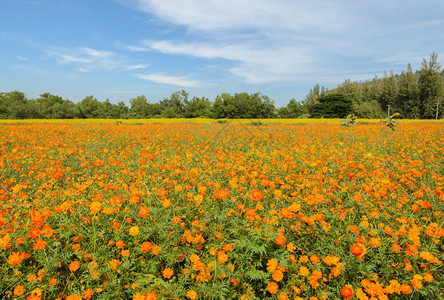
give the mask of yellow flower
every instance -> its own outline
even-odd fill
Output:
[[[137,236],[139,233],[139,227],[137,226],[132,226],[129,230],[129,234],[132,236]]]

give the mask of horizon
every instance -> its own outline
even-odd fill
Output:
[[[321,1],[304,2],[279,0],[274,2],[256,1],[253,7],[250,1],[197,1],[185,0],[169,1],[147,0],[82,1],[64,0],[55,2],[47,0],[5,0],[0,7],[0,92],[21,91],[31,99],[48,92],[76,103],[90,95],[102,102],[108,99],[113,103],[124,102],[128,105],[131,98],[144,94],[151,103],[167,98],[176,91],[185,90],[192,97],[206,97],[213,101],[216,96],[225,93],[260,93],[273,99],[277,108],[284,106],[293,98],[300,102],[315,84],[331,89],[347,80],[364,81],[391,71],[399,75],[411,63],[413,71],[420,69],[422,60],[435,51],[439,59],[443,53],[444,6],[439,0],[415,1],[375,1],[371,3],[360,1],[349,3],[344,0],[326,4]]]

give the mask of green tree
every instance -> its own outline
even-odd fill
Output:
[[[388,105],[392,106],[396,103],[396,99],[398,94],[398,85],[397,80],[393,71],[391,71],[389,77],[387,73],[388,72],[384,72],[384,76],[382,80],[382,88],[378,101],[379,102],[382,109],[384,110],[388,108]]]
[[[48,93],[43,93],[36,100],[39,109],[39,113],[42,118],[53,119],[69,119],[74,118],[75,114],[75,105],[72,101],[62,99],[62,97]]]
[[[312,105],[318,102],[318,99],[321,95],[321,89],[319,84],[317,83],[309,92],[306,96],[303,102],[306,105]]]
[[[283,118],[297,118],[305,114],[308,114],[308,110],[306,106],[292,98],[289,102],[286,107],[279,109],[279,116]]]
[[[211,103],[208,98],[203,97],[201,98],[197,97],[193,97],[193,99],[187,103],[185,107],[184,108],[184,117],[187,118],[206,117],[210,117],[211,113]]]
[[[370,100],[372,101],[354,101],[352,107],[352,112],[356,117],[361,118],[370,118],[372,119],[383,118],[385,115],[379,103],[375,100]]]
[[[1,118],[16,119],[39,118],[40,116],[38,106],[35,101],[31,101],[27,99],[25,94],[16,90],[11,92],[3,93],[0,94],[0,114]]]
[[[399,112],[403,118],[416,118],[420,117],[414,113],[419,111],[418,88],[415,80],[415,76],[412,70],[410,62],[407,67],[407,71],[402,71],[399,77],[399,91],[397,97],[395,101],[395,108],[394,112]]]
[[[117,110],[119,114],[119,118],[125,119],[128,118],[129,109],[127,105],[122,101],[119,101],[117,105]]]
[[[159,103],[162,105],[164,112],[163,111],[165,117],[170,118],[180,118],[184,116],[184,109],[185,107],[188,103],[188,98],[189,94],[186,91],[182,90],[181,91],[177,91],[172,94],[171,94],[170,98],[165,98]]]
[[[353,102],[348,95],[344,94],[327,94],[329,95],[322,96],[318,98],[318,103],[308,106],[310,117],[315,118],[344,118],[352,112],[352,104]]]
[[[441,66],[438,61],[438,55],[435,53],[431,53],[429,60],[423,59],[422,63],[422,67],[420,71],[419,70],[418,85],[419,111],[421,118],[434,118],[436,113],[436,108],[437,102],[440,98],[442,94],[443,83],[442,82],[442,78],[440,75],[441,70]]]
[[[130,99],[130,102],[129,117],[135,119],[148,118],[149,114],[149,107],[148,102],[146,96],[142,95],[134,98]]]
[[[76,107],[77,115],[80,118],[88,119],[99,118],[102,107],[103,104],[97,100],[97,99],[92,96],[86,96],[81,102],[77,103],[75,107]]]
[[[111,103],[109,99],[107,98],[102,104],[100,108],[99,117],[99,118],[108,119],[116,119],[121,118],[120,111],[120,109],[118,105]]]
[[[163,108],[161,104],[159,103],[148,103],[148,117],[151,118],[159,117],[161,116],[163,112]]]

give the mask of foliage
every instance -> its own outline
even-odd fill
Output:
[[[443,275],[444,203],[442,152],[444,141],[441,123],[399,123],[396,135],[388,135],[376,125],[361,125],[352,132],[336,124],[246,126],[248,120],[239,124],[146,124],[138,126],[109,124],[44,124],[0,125],[0,282],[0,293],[4,299],[307,299],[335,299],[355,297],[359,299],[430,299],[443,297],[444,281]]]
[[[100,119],[195,118],[230,119],[313,118],[344,118],[349,112],[360,118],[382,118],[389,105],[391,111],[399,113],[401,118],[422,119],[442,118],[444,110],[438,108],[444,94],[444,76],[436,53],[431,53],[429,60],[423,59],[421,69],[414,73],[409,62],[407,70],[398,75],[392,71],[384,73],[382,79],[375,75],[374,79],[357,82],[347,79],[335,88],[329,90],[317,83],[301,101],[291,98],[285,107],[276,108],[273,100],[266,95],[258,93],[249,94],[245,92],[232,94],[224,93],[217,95],[213,101],[205,97],[192,97],[184,90],[176,91],[167,98],[150,103],[145,95],[140,95],[129,100],[129,107],[122,101],[115,104],[107,99],[102,102],[89,95],[77,103],[49,93],[42,94],[36,99],[27,99],[25,94],[18,91],[0,92],[0,119]],[[342,95],[343,99],[333,99],[331,95]]]
[[[392,130],[396,130],[397,126],[397,120],[395,118],[399,116],[399,113],[395,113],[384,120],[384,125],[388,127],[388,128]]]
[[[352,100],[348,95],[344,94],[327,94],[329,95],[322,96],[318,98],[318,103],[309,106],[308,108],[311,117],[316,118],[323,118],[321,117],[330,118],[342,118],[351,112],[352,108]]]
[[[351,114],[349,114],[345,119],[341,121],[341,125],[345,127],[351,127],[355,125],[357,118],[357,117]]]

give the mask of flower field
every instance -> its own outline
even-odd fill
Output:
[[[180,123],[162,124],[0,124],[0,292],[2,299],[329,299],[444,299],[444,123],[400,123],[395,132],[379,124],[363,124],[348,128],[336,124],[291,124],[205,123],[195,124]]]

